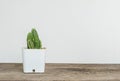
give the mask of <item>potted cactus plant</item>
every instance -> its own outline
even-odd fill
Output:
[[[38,34],[35,28],[33,28],[27,35],[27,48],[24,48],[23,51],[23,69],[24,73],[43,73],[45,69],[45,48],[42,48],[42,44],[40,39],[39,38]]]

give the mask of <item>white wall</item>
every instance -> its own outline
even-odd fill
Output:
[[[37,29],[44,46],[48,47],[47,48],[46,62],[51,63],[57,63],[55,62],[64,63],[120,63],[120,4],[119,6],[120,0],[0,0],[0,62],[22,62],[22,53],[21,49],[26,46],[26,36],[33,26]]]

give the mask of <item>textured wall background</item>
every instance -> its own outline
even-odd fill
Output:
[[[120,63],[120,8],[120,4],[119,6],[120,1],[118,0],[0,0],[0,62],[22,62],[22,48],[26,46],[26,36],[28,32],[29,31],[30,31],[32,27],[35,27],[38,31],[41,39],[43,43],[43,46],[47,47],[47,49],[46,62],[55,63],[55,62],[62,63]]]

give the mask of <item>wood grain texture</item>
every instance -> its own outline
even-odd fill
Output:
[[[46,64],[46,68],[45,73],[39,74],[25,74],[23,73],[22,64],[12,64],[8,63],[10,64],[5,63],[7,64],[0,64],[0,81],[120,81],[120,65],[118,64]]]

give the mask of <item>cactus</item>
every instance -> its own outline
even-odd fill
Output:
[[[27,38],[27,48],[30,49],[41,49],[42,48],[42,44],[40,40],[37,32],[36,29],[33,28],[31,31],[31,32],[28,33]]]

